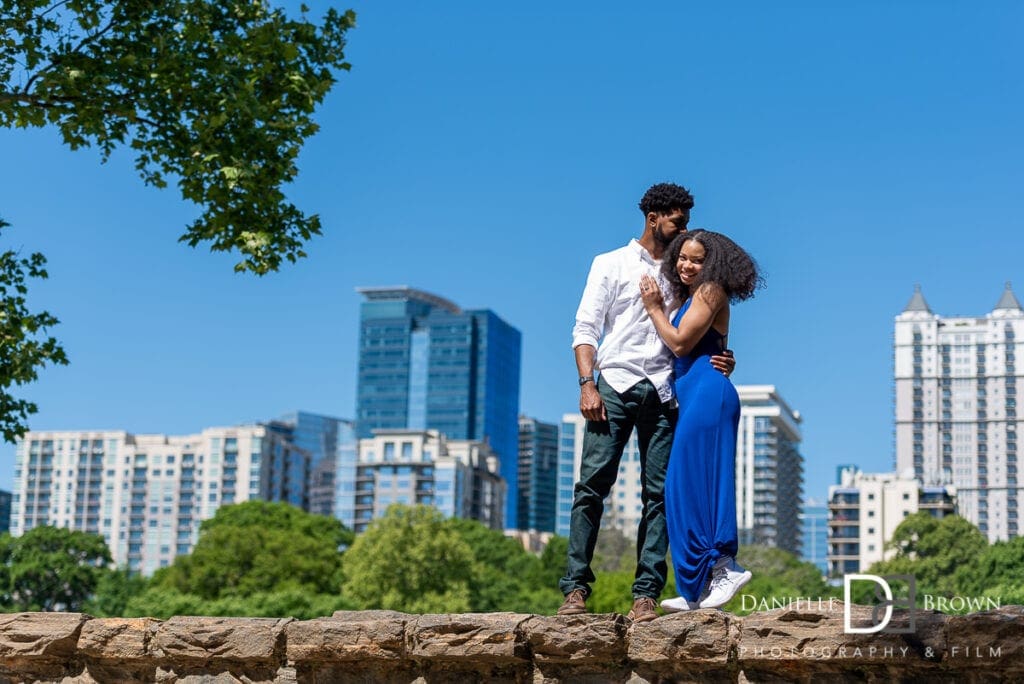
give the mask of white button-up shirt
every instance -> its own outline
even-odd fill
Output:
[[[664,345],[644,307],[639,288],[641,276],[646,273],[656,279],[666,299],[667,310],[673,307],[670,286],[660,271],[661,262],[655,259],[635,238],[625,247],[597,256],[593,261],[576,317],[573,333],[573,348],[587,343],[597,349],[596,368],[613,389],[622,393],[646,377],[653,383],[663,403],[674,399],[671,378],[673,359],[671,351]]]

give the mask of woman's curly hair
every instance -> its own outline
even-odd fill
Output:
[[[754,259],[731,239],[719,233],[700,229],[681,233],[668,246],[663,256],[662,272],[671,285],[673,292],[679,303],[684,301],[704,283],[714,283],[720,286],[731,302],[741,301],[751,298],[756,290],[764,286],[764,280]],[[677,261],[683,245],[693,239],[705,248],[705,260],[697,281],[691,286],[684,285],[677,271]]]

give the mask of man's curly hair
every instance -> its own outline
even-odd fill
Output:
[[[660,214],[670,214],[674,209],[687,210],[694,206],[694,198],[686,188],[672,183],[660,183],[649,188],[639,202],[639,207],[645,216],[652,212]]]
[[[720,233],[699,229],[679,234],[669,245],[665,251],[662,262],[662,273],[670,283],[677,302],[683,302],[704,283],[715,283],[721,287],[731,303],[752,298],[756,290],[764,286],[764,280],[754,259],[731,239]],[[705,248],[705,259],[697,281],[690,286],[684,285],[677,271],[677,261],[683,245],[693,239]]]

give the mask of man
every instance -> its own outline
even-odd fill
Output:
[[[579,377],[581,414],[587,419],[579,481],[575,485],[570,524],[567,571],[559,586],[566,598],[558,612],[559,616],[586,613],[585,603],[595,577],[590,567],[603,513],[603,502],[615,482],[622,453],[634,427],[637,432],[641,464],[643,514],[637,532],[637,566],[632,592],[634,601],[628,617],[636,623],[656,619],[656,600],[665,586],[667,567],[665,559],[668,545],[664,504],[665,476],[678,410],[671,383],[672,354],[663,343],[646,313],[639,291],[640,277],[646,273],[657,279],[664,293],[671,292],[660,272],[660,258],[671,240],[686,230],[694,198],[685,188],[669,182],[651,186],[639,203],[645,222],[642,236],[621,248],[594,258],[577,314],[572,336]],[[736,362],[729,356],[715,356],[711,364],[728,375]],[[665,305],[670,309],[680,304],[669,301]]]

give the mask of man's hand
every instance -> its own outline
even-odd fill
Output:
[[[588,420],[602,422],[607,420],[605,407],[594,382],[588,382],[581,387],[580,410],[582,415]]]
[[[736,363],[732,350],[726,349],[719,355],[711,356],[710,361],[711,365],[717,370],[729,377],[735,369]]]

